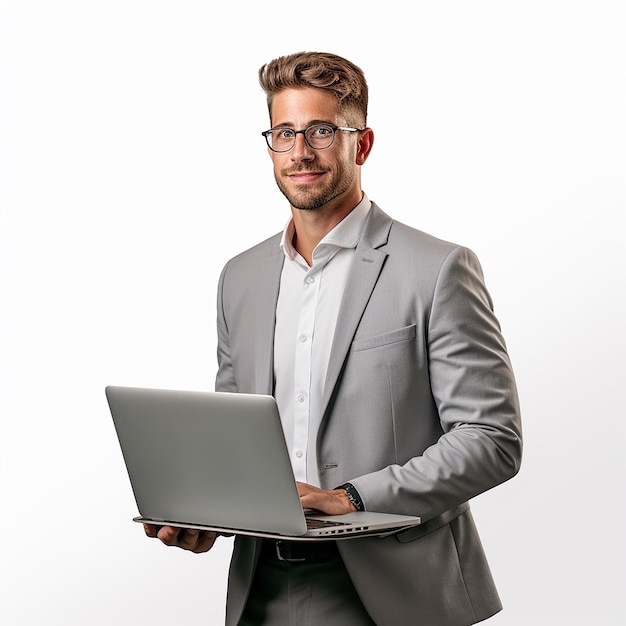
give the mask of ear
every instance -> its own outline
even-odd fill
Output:
[[[367,159],[373,146],[374,140],[374,134],[371,128],[368,127],[359,133],[359,139],[357,144],[356,163],[358,165],[363,165]]]

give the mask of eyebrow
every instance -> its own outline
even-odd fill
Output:
[[[327,124],[332,126],[336,123],[326,120],[321,119],[311,120],[311,121],[307,122],[304,128],[308,128],[310,126],[318,124]],[[277,124],[272,127],[274,128],[287,128],[294,129],[295,125],[290,122],[284,122],[286,123]]]

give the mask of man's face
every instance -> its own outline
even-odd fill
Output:
[[[356,162],[358,137],[356,133],[337,131],[332,146],[322,150],[315,150],[306,143],[302,134],[297,134],[294,148],[286,153],[269,152],[273,162],[275,179],[279,188],[295,209],[314,210],[334,201],[340,205],[344,199],[350,203],[358,191],[357,203],[360,198],[359,168]],[[331,94],[317,88],[286,89],[274,97],[271,109],[272,127],[288,127],[295,130],[302,130],[315,123],[326,122],[334,125],[349,126],[346,120],[338,114],[337,101]]]

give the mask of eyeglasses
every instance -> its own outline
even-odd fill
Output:
[[[308,146],[316,150],[320,150],[328,148],[333,144],[337,130],[348,132],[358,132],[364,130],[359,128],[343,127],[330,124],[314,124],[303,130],[296,130],[286,127],[279,127],[266,130],[261,133],[266,139],[268,147],[273,151],[279,153],[289,152],[295,145],[297,134],[303,134],[305,140]]]

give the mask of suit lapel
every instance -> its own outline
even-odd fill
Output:
[[[350,270],[337,321],[325,384],[322,405],[324,423],[331,399],[354,336],[371,294],[379,278],[387,253],[378,249],[387,243],[392,221],[378,206],[373,203],[370,217],[355,251],[354,261]],[[255,377],[255,393],[272,394],[274,389],[273,360],[273,348],[277,305],[284,255],[279,246],[280,236],[278,234],[269,247],[267,255],[260,260],[255,287],[254,341]]]
[[[322,424],[326,421],[331,399],[352,343],[353,338],[373,290],[377,282],[387,256],[386,252],[376,249],[387,243],[392,220],[373,203],[370,217],[355,251],[354,259],[348,277],[337,321],[324,389],[323,401]]]

